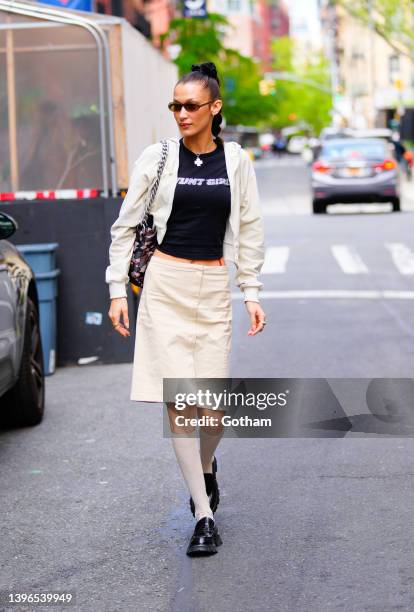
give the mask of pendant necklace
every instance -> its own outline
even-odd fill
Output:
[[[199,167],[200,166],[204,163],[203,160],[201,160],[199,156],[203,154],[204,153],[196,153],[192,152],[196,155],[196,159],[194,160],[194,164]]]

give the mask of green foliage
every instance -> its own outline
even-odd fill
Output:
[[[223,77],[224,82],[223,95],[223,114],[225,115],[227,124],[232,125],[242,124],[259,127],[262,122],[267,122],[273,111],[275,101],[270,97],[263,97],[259,90],[259,83],[261,77],[259,66],[250,59],[231,49],[225,49],[222,59],[218,60],[219,72]],[[230,82],[233,86],[230,92],[226,83]]]
[[[336,4],[342,6],[348,13],[356,18],[366,25],[371,25],[379,35],[383,38],[397,51],[414,59],[414,0],[370,0],[335,0]]]
[[[169,30],[161,37],[162,45],[167,40],[172,44],[180,45],[180,52],[174,61],[178,67],[180,76],[190,71],[192,64],[208,61],[214,62],[221,78],[221,88],[223,103],[223,114],[228,125],[242,124],[260,128],[277,128],[301,121],[308,123],[317,133],[324,126],[330,123],[331,96],[307,85],[281,81],[277,81],[275,95],[260,95],[259,83],[262,79],[260,64],[234,50],[224,46],[223,41],[227,27],[231,27],[226,17],[216,13],[210,13],[206,19],[177,18],[171,21]],[[281,38],[274,41],[275,70],[292,72],[297,76],[329,87],[329,74],[327,62],[321,55],[296,67],[294,60],[294,46],[290,38]],[[294,121],[288,118],[291,113],[295,113],[298,118]]]
[[[215,63],[221,82],[221,88],[223,103],[223,114],[228,125],[240,124],[254,126],[258,126],[260,122],[267,121],[273,110],[274,104],[271,100],[260,95],[259,88],[259,83],[261,79],[260,68],[251,58],[244,56],[234,49],[224,47],[223,42],[226,30],[231,25],[225,16],[215,13],[209,13],[206,19],[195,19],[179,18],[171,21],[169,30],[161,37],[162,43],[167,39],[174,44],[181,45],[180,53],[174,61],[178,67],[180,76],[190,71],[192,63],[199,63],[210,61]]]
[[[328,60],[321,54],[313,53],[311,58],[306,58],[301,61],[295,58],[295,44],[288,36],[273,40],[272,49],[274,57],[273,68],[276,72],[288,72],[299,82],[276,80],[276,106],[273,116],[273,126],[282,127],[294,123],[304,123],[312,127],[315,133],[319,133],[322,128],[330,123],[332,106],[332,95],[316,87],[329,90],[330,86]]]
[[[180,77],[191,69],[191,64],[206,61],[216,61],[212,58],[218,58],[221,54],[223,50],[222,40],[224,36],[224,28],[228,25],[228,21],[224,16],[214,13],[210,13],[208,17],[204,19],[194,18],[179,18],[173,19],[170,23],[169,30],[160,37],[162,45],[168,39],[173,38],[174,44],[181,45],[181,51],[177,58],[174,60],[178,67]]]

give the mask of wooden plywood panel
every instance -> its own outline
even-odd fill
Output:
[[[117,177],[118,189],[127,188],[129,179],[128,172],[128,159],[125,110],[124,85],[122,63],[122,46],[121,25],[115,25],[110,27],[109,32],[109,40],[112,88],[112,104],[114,123],[114,133]]]

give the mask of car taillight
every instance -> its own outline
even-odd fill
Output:
[[[394,169],[398,166],[397,165],[396,161],[391,159],[387,159],[382,162],[374,165],[374,169],[378,172],[390,170]]]
[[[332,167],[325,163],[320,161],[316,161],[312,164],[312,168],[314,172],[325,173],[329,173],[332,169]]]

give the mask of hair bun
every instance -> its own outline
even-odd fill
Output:
[[[203,62],[205,63],[197,64],[193,64],[191,67],[191,71],[198,71],[204,74],[217,80],[218,82],[218,76],[216,67],[214,63],[210,62]]]

